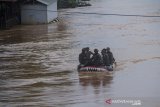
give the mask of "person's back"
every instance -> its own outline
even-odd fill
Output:
[[[109,62],[109,57],[106,51],[106,49],[103,49],[101,53],[102,55],[102,61],[104,66],[109,66],[110,65]]]
[[[101,56],[98,52],[98,49],[95,49],[94,52],[92,59],[92,65],[97,66],[101,66],[102,64],[102,60]]]
[[[79,55],[79,63],[82,65],[86,65],[87,63],[87,57],[85,51],[85,49],[83,48],[81,53]]]
[[[88,64],[86,65],[90,65],[91,63],[91,56],[94,54],[90,51],[89,47],[86,47],[86,53]]]
[[[116,61],[115,60],[111,51],[110,50],[109,46],[107,49],[107,53],[109,58],[109,64],[112,65],[114,65],[112,64]]]

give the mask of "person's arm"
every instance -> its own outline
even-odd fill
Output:
[[[113,62],[115,62],[115,58],[113,56]]]

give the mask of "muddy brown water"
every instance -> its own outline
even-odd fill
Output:
[[[8,30],[0,31],[0,106],[3,107],[68,107],[105,107],[109,105],[106,102],[107,99],[125,100],[140,100],[143,107],[160,107],[159,101],[160,101],[160,36],[160,17],[154,17],[123,16],[109,15],[87,14],[68,13],[71,12],[81,12],[109,14],[121,14],[136,15],[160,16],[160,0],[91,0],[92,6],[90,7],[83,7],[72,9],[59,10],[60,22],[46,25],[23,25],[14,27]],[[83,47],[88,47],[92,50],[97,47],[100,50],[109,46],[113,52],[118,65],[114,72],[109,74],[81,75],[78,74],[76,68],[78,64],[78,55]],[[133,105],[129,103],[125,104],[119,103],[121,104],[111,104],[110,107],[132,107]]]

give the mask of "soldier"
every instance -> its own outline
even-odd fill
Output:
[[[113,65],[114,62],[115,64],[115,58],[113,56],[112,52],[111,52],[109,47],[107,47],[106,51],[107,49],[107,53],[109,58],[109,65]]]
[[[101,52],[103,65],[105,66],[109,66],[109,57],[106,50],[107,49],[103,49]]]
[[[84,48],[86,49],[87,62],[88,67],[90,64],[91,66],[91,58],[93,55],[94,54],[90,51],[89,47]]]
[[[80,65],[85,66],[87,63],[87,59],[86,50],[87,49],[83,48],[81,53],[79,55],[79,61]]]
[[[98,52],[98,49],[94,49],[94,53],[91,59],[93,67],[94,66],[101,66],[102,64],[102,60],[101,56]]]

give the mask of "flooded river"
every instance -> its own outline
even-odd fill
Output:
[[[160,84],[159,86],[160,78],[160,17],[141,17],[144,16],[160,16],[160,0],[91,0],[92,7],[83,7],[72,9],[59,10],[59,14],[60,22],[46,25],[24,25],[14,27],[8,30],[0,31],[0,107],[109,107],[107,106],[116,107],[131,107],[135,104],[127,102],[123,103],[120,100],[140,101],[137,105],[144,107],[160,107]],[[78,62],[78,56],[81,51],[81,48],[88,47],[92,50],[97,47],[100,50],[109,46],[111,48],[117,62],[117,67],[113,73],[103,75],[79,76],[76,69]],[[112,104],[107,103],[108,99],[112,100]],[[119,100],[119,103],[114,102],[113,100]],[[86,13],[93,13],[91,14],[83,14]]]

